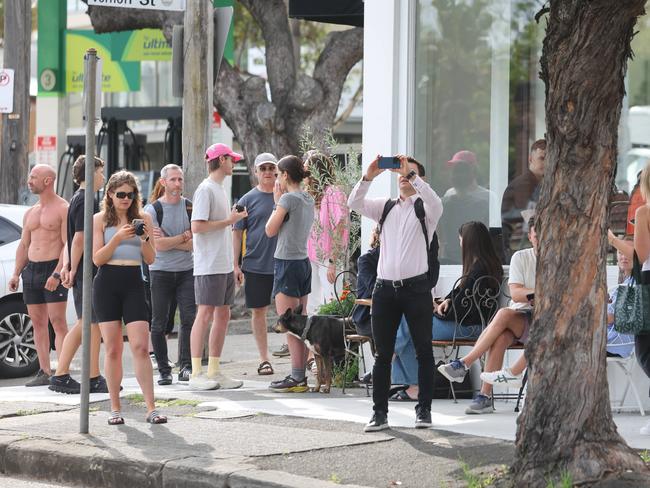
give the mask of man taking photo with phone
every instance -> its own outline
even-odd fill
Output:
[[[368,218],[380,223],[380,254],[377,272],[377,280],[372,296],[371,320],[376,351],[376,359],[373,371],[373,416],[364,429],[367,433],[388,428],[387,418],[392,358],[394,351],[396,333],[402,316],[406,317],[417,353],[419,394],[416,410],[415,428],[426,428],[431,426],[431,404],[433,389],[433,372],[434,364],[431,343],[431,328],[433,305],[431,292],[432,284],[429,274],[429,246],[442,212],[441,199],[423,179],[425,175],[424,167],[414,159],[406,156],[396,156],[400,166],[390,170],[397,173],[400,195],[392,208],[386,213],[387,203],[391,200],[386,198],[371,199],[366,197],[372,181],[385,170],[379,167],[379,155],[367,169],[362,179],[355,185],[348,200],[349,208]],[[416,213],[416,206],[424,204],[424,221],[427,233],[425,241],[422,224]]]

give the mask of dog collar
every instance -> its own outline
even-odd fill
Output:
[[[311,317],[308,317],[307,320],[305,327],[302,334],[301,335],[301,340],[305,341],[307,337],[309,331],[311,327]]]

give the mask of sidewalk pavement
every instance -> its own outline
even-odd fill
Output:
[[[274,359],[275,376],[260,377],[256,373],[258,359],[252,335],[228,336],[222,362],[225,374],[245,380],[243,389],[226,391],[196,392],[181,384],[155,388],[160,411],[169,417],[168,425],[147,425],[138,386],[126,363],[122,409],[127,424],[117,427],[107,425],[109,407],[106,395],[91,395],[90,435],[79,435],[79,396],[55,394],[44,387],[28,389],[22,386],[0,387],[0,473],[84,486],[119,487],[314,487],[355,486],[378,487],[466,487],[466,466],[485,476],[511,463],[516,423],[513,402],[497,404],[497,412],[491,415],[465,416],[465,401],[434,400],[432,415],[435,429],[414,430],[414,403],[391,403],[389,418],[392,430],[367,435],[361,431],[371,414],[371,401],[362,389],[348,389],[345,396],[335,387],[330,395],[317,393],[281,394],[267,391],[269,380],[284,377],[290,369],[288,359]],[[614,415],[621,433],[633,447],[650,448],[650,439],[637,434],[645,420],[638,415]],[[270,348],[275,349],[283,337],[269,334]]]

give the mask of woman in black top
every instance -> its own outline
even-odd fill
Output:
[[[432,340],[452,340],[455,332],[456,339],[477,339],[482,330],[481,317],[471,296],[476,281],[486,275],[492,276],[496,280],[485,280],[488,288],[480,291],[484,294],[497,295],[499,291],[498,287],[503,277],[503,270],[487,228],[483,223],[472,221],[462,225],[459,230],[459,237],[462,250],[463,278],[454,290],[448,294],[442,302],[434,306],[434,316],[432,322]],[[404,317],[398,330],[395,347],[395,355],[392,365],[392,385],[407,385],[397,391],[390,400],[407,401],[416,401],[418,393],[417,378],[417,362],[414,348]],[[493,310],[482,310],[484,318],[488,318]],[[452,295],[455,302],[456,315],[452,305]],[[457,315],[460,325],[454,322]]]
[[[457,339],[477,339],[481,332],[481,315],[486,318],[496,311],[488,308],[478,309],[471,297],[476,281],[485,276],[492,276],[496,280],[484,280],[487,289],[480,290],[484,296],[488,293],[492,296],[499,294],[499,288],[503,275],[503,269],[486,226],[482,222],[471,221],[462,225],[459,230],[460,245],[462,250],[463,278],[456,288],[450,292],[440,304],[434,306],[433,329],[433,340],[453,340],[455,331]],[[456,319],[460,326],[456,329]],[[452,297],[455,302],[452,306]]]

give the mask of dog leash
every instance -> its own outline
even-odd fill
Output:
[[[305,327],[302,334],[301,335],[301,340],[305,341],[307,339],[307,335],[311,327],[311,323],[312,323],[311,317],[308,317],[307,320]]]

